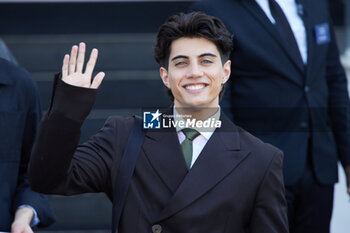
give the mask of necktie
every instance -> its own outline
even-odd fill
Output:
[[[283,40],[287,47],[286,47],[288,51],[289,51],[296,61],[298,65],[302,67],[303,69],[304,65],[302,59],[294,34],[286,17],[283,11],[276,1],[274,0],[269,0],[269,4],[271,13],[276,22],[275,25],[276,28]]]
[[[193,129],[187,128],[181,130],[184,132],[186,138],[185,139],[181,144],[182,149],[187,167],[189,170],[191,165],[192,159],[192,155],[193,151],[192,142],[200,133],[197,131]]]

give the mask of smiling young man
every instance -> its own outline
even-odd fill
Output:
[[[176,126],[166,130],[147,130],[129,187],[118,227],[118,233],[204,233],[234,232],[267,233],[284,233],[288,232],[282,173],[282,153],[274,147],[264,143],[233,124],[220,110],[219,101],[223,87],[230,74],[230,63],[228,57],[232,49],[232,37],[220,20],[203,13],[194,12],[187,14],[178,14],[171,17],[160,27],[155,48],[155,57],[160,66],[160,75],[164,84],[169,90],[175,105],[169,110],[174,116],[174,122],[184,119],[204,121],[210,118],[220,119],[220,127],[212,127],[200,132],[191,129]],[[39,133],[33,152],[29,172],[31,184],[34,189],[41,192],[67,195],[90,192],[105,192],[116,206],[115,192],[119,188],[114,186],[117,173],[127,140],[134,122],[134,118],[109,117],[103,128],[83,144],[78,146],[80,127],[92,107],[97,90],[104,76],[102,72],[91,78],[97,56],[97,50],[93,49],[85,71],[82,73],[85,53],[85,43],[73,47],[71,53],[65,56],[62,69],[62,78],[56,76],[53,97],[50,109],[41,122]]]
[[[160,69],[160,75],[164,84],[170,91],[174,99],[174,105],[180,115],[190,115],[199,120],[204,120],[218,110],[219,102],[219,95],[225,83],[228,79],[230,74],[230,61],[225,56],[225,61],[221,61],[221,56],[218,48],[213,42],[206,38],[202,37],[182,37],[172,41],[167,67],[162,66]],[[227,46],[231,45],[227,41]]]

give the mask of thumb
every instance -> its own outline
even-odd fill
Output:
[[[105,73],[103,72],[99,72],[94,78],[92,83],[90,87],[94,89],[97,89],[99,87],[102,82],[104,77],[105,77]]]
[[[12,233],[22,233],[23,231],[23,230],[20,225],[14,224],[16,225],[12,225],[11,232]]]

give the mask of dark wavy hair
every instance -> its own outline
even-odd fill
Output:
[[[233,49],[233,36],[226,28],[221,20],[213,16],[208,15],[202,12],[192,12],[187,14],[183,13],[176,14],[168,18],[163,25],[161,25],[158,31],[156,44],[154,50],[155,59],[160,66],[167,69],[171,46],[173,41],[183,37],[187,37],[191,38],[200,37],[205,38],[213,42],[219,50],[223,64],[227,61]]]
[[[169,17],[160,27],[158,31],[156,44],[154,48],[154,55],[155,59],[160,66],[168,69],[171,44],[173,41],[183,37],[194,38],[203,38],[207,39],[215,44],[220,54],[221,60],[223,64],[228,60],[233,49],[233,36],[226,28],[221,20],[213,16],[208,15],[202,12],[192,12],[190,13],[180,13]],[[173,102],[174,98],[170,89],[167,89],[167,93]],[[219,95],[220,101],[222,97],[224,90],[224,85]]]

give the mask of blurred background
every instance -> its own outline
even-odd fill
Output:
[[[63,57],[65,53],[69,53],[71,46],[82,41],[86,42],[89,50],[95,47],[100,51],[95,71],[104,71],[106,75],[93,110],[83,125],[81,141],[85,141],[101,127],[108,116],[113,115],[120,115],[127,116],[141,113],[141,108],[150,107],[167,107],[171,103],[164,93],[164,87],[159,78],[158,67],[153,57],[153,48],[158,27],[171,14],[186,10],[194,0],[151,0],[105,0],[101,1],[63,0],[59,1],[39,0],[35,1],[27,0],[0,0],[0,37],[12,53],[1,53],[11,59],[17,61],[19,65],[27,69],[35,79],[39,87],[42,108],[45,112],[49,105],[52,85],[53,75],[60,71]],[[111,204],[104,194],[85,194],[71,197],[53,196],[51,202],[57,216],[57,222],[49,228],[40,231],[49,233],[72,232],[88,232],[101,233],[110,232],[111,218]],[[350,78],[350,0],[330,0],[330,7],[336,31],[338,45],[342,55],[342,61]],[[340,181],[335,188],[335,199],[332,223],[332,233],[350,233],[350,205],[349,198],[346,194],[344,173],[342,169],[339,170]],[[2,45],[0,40],[0,51]]]

